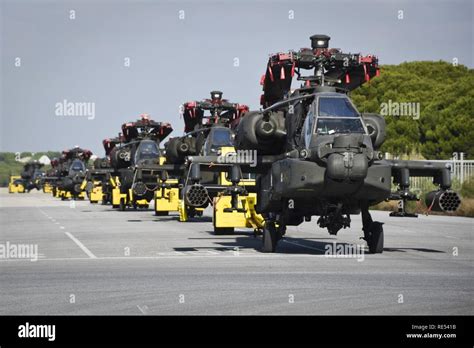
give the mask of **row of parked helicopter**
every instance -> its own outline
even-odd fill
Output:
[[[418,161],[386,160],[384,154],[379,150],[385,139],[385,120],[378,114],[360,114],[349,97],[348,93],[380,74],[376,56],[344,53],[339,49],[329,49],[329,36],[312,35],[310,48],[270,55],[262,82],[261,110],[251,112],[246,105],[224,100],[220,91],[211,91],[211,98],[183,104],[185,135],[165,140],[172,132],[171,124],[152,120],[147,114],[139,119],[122,125],[120,136],[103,140],[105,156],[88,165],[92,152],[78,147],[63,152],[60,158],[52,161],[52,169],[32,181],[26,179],[35,177],[34,172],[40,170],[37,164],[27,164],[23,180],[28,189],[35,185],[63,200],[88,198],[91,203],[109,204],[119,210],[147,208],[154,200],[154,213],[160,217],[176,211],[181,222],[201,217],[205,208],[211,205],[213,209],[213,227],[216,234],[232,234],[235,228],[250,228],[263,236],[262,252],[274,252],[280,239],[285,235],[287,226],[295,226],[316,216],[318,225],[334,236],[343,228],[350,227],[350,215],[361,214],[363,236],[371,253],[383,253],[383,223],[372,220],[369,207],[385,200],[400,200],[401,208],[391,216],[416,216],[405,211],[405,202],[418,199],[410,190],[410,176],[431,176],[439,189],[428,194],[425,199],[429,210],[451,212],[460,206],[460,197],[451,188],[450,168],[446,163]],[[294,76],[303,83],[299,88],[291,90]],[[305,77],[301,72],[305,70],[312,72]],[[397,188],[392,192],[392,182]]]

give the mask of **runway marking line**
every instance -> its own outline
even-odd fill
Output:
[[[173,255],[165,256],[114,256],[96,257],[92,259],[96,260],[100,260],[104,261],[111,260],[133,260],[137,261],[142,260],[148,260],[179,259],[184,260],[190,258],[232,258],[236,259],[243,258],[284,258],[289,256],[285,254],[240,254],[239,256],[222,254],[218,255],[202,255]],[[93,258],[81,257],[77,257],[65,258],[59,257],[61,258],[50,258],[40,260],[42,261],[87,261]],[[305,258],[327,258],[323,255],[295,254],[290,257]],[[30,262],[29,260],[23,259],[0,259],[0,263],[5,262],[26,261]]]
[[[207,253],[213,255],[219,255],[219,253],[214,251],[208,250],[207,249]]]
[[[86,246],[70,233],[69,232],[65,232],[66,235],[79,246],[81,250],[83,250],[91,259],[95,259],[97,258]]]
[[[141,306],[137,305],[137,307],[140,311],[142,314],[147,315],[147,311],[146,310],[148,307],[145,305],[143,309]]]

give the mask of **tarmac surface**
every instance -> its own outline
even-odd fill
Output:
[[[206,315],[221,314],[244,315],[425,315],[474,315],[473,233],[474,219],[448,216],[420,216],[416,218],[389,217],[387,212],[372,211],[374,220],[385,222],[385,248],[382,254],[352,253],[357,245],[363,246],[360,216],[353,216],[351,228],[340,231],[336,238],[317,226],[316,218],[297,227],[289,227],[275,254],[260,253],[261,238],[248,229],[237,230],[234,235],[217,236],[213,234],[210,211],[202,218],[180,224],[176,214],[164,217],[155,216],[152,209],[120,212],[110,206],[94,205],[86,201],[62,201],[47,194],[35,191],[27,194],[8,194],[5,189],[0,189],[0,315],[116,315]],[[25,253],[21,258],[13,252],[21,247]],[[339,255],[326,255],[335,245]]]

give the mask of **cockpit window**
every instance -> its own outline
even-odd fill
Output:
[[[231,132],[227,129],[215,129],[212,134],[212,145],[217,147],[226,146],[233,146],[233,141]]]
[[[350,118],[343,118],[339,119],[333,118],[319,118],[317,124],[316,133],[322,135],[340,134],[355,133],[365,133],[361,120],[358,118],[354,119]]]
[[[218,149],[225,147],[234,146],[234,141],[233,134],[231,130],[226,128],[217,128],[213,128],[207,138],[203,148],[203,155],[209,155],[217,152]]]
[[[332,97],[319,97],[319,116],[324,117],[359,117],[356,111],[347,98],[336,97],[330,98]]]
[[[160,154],[159,152],[159,148],[156,142],[149,140],[144,140],[142,141],[141,141],[136,151],[135,156],[135,164],[137,164],[141,161],[149,159],[154,159],[158,158]]]
[[[80,160],[79,159],[75,159],[72,163],[69,169],[69,175],[81,172],[85,172],[85,167],[84,163]]]

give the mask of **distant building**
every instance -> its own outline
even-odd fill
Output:
[[[25,157],[17,159],[17,161],[22,163],[26,163],[32,160],[32,157],[30,156],[26,157]]]
[[[44,155],[39,158],[38,162],[43,164],[46,165],[50,165],[51,161],[49,157],[45,155]]]

